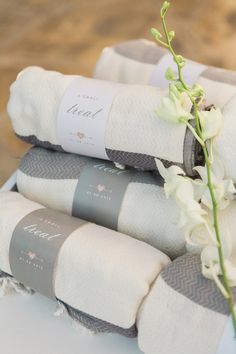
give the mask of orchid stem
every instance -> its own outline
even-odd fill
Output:
[[[179,63],[179,61],[175,52],[172,46],[171,41],[169,37],[169,36],[166,23],[165,20],[165,15],[161,17],[161,20],[163,28],[167,42],[167,45],[169,50],[173,57],[173,59],[177,66],[178,70],[178,79],[181,83],[185,90],[188,90],[188,86],[185,83],[182,76],[182,69]]]
[[[200,102],[196,101],[191,92],[191,90],[185,82],[182,76],[182,69],[184,65],[184,61],[179,59],[179,56],[175,52],[172,46],[171,42],[173,37],[170,38],[166,23],[165,18],[168,8],[171,4],[164,2],[162,9],[164,8],[163,13],[161,10],[161,20],[163,29],[166,39],[166,43],[163,45],[168,48],[173,57],[173,59],[177,66],[178,70],[178,77],[177,81],[181,83],[183,88],[186,92],[192,102],[195,122],[195,128],[190,125],[187,120],[182,120],[183,123],[185,123],[199,143],[201,144],[205,161],[207,173],[207,184],[211,198],[212,203],[213,219],[213,225],[217,242],[218,253],[223,282],[220,290],[224,289],[223,293],[228,303],[229,310],[232,316],[232,318],[235,335],[236,337],[236,312],[234,308],[234,299],[227,275],[225,264],[222,242],[220,234],[218,218],[218,204],[216,198],[214,185],[212,183],[212,169],[211,167],[213,158],[212,153],[212,141],[210,141],[210,154],[208,151],[206,143],[203,138],[199,116],[199,108]],[[219,281],[221,280],[217,279],[218,286],[219,286]]]
[[[223,255],[222,241],[220,235],[219,225],[218,218],[218,204],[216,200],[214,187],[212,183],[212,176],[211,163],[208,152],[207,147],[205,142],[203,148],[202,146],[207,171],[208,187],[210,194],[212,203],[213,213],[213,225],[215,232],[216,238],[218,245],[218,250],[220,265],[223,281],[224,287],[228,295],[226,298],[228,303],[229,309],[232,316],[233,324],[236,337],[236,313],[234,307],[234,299],[232,291],[229,283],[225,266],[224,253]],[[194,114],[196,122],[196,127],[197,133],[200,138],[202,138],[202,134],[199,128],[201,124],[197,124],[199,121],[198,107],[196,103],[194,105]]]
[[[200,144],[202,146],[204,146],[204,141],[199,137],[194,128],[188,121],[183,119],[184,120],[180,120],[184,123],[185,123],[188,128],[192,133],[196,139]]]

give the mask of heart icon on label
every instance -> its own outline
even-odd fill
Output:
[[[103,185],[98,184],[100,185],[97,186],[97,190],[100,192],[102,192],[106,190],[106,187]]]
[[[79,139],[83,139],[85,136],[85,134],[80,132],[77,132],[77,135]]]
[[[35,257],[36,259],[36,254],[30,251],[28,252],[28,256],[32,261]]]

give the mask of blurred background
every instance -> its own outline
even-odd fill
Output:
[[[150,39],[149,28],[154,26],[159,28],[159,11],[162,1],[158,0],[0,0],[0,184],[2,184],[17,167],[20,158],[29,147],[25,144],[18,141],[13,132],[6,111],[6,105],[9,94],[9,86],[21,69],[30,65],[37,65],[67,73],[79,74],[91,76],[97,59],[103,47],[126,40],[140,37]],[[169,15],[169,24],[176,32],[175,48],[184,56],[203,63],[236,70],[236,0],[172,0],[172,5]]]

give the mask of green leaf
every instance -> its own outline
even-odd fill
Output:
[[[175,75],[173,70],[171,69],[173,68],[168,67],[167,71],[166,69],[165,78],[170,81],[176,80],[175,79]]]

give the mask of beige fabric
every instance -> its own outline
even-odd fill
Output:
[[[129,328],[135,323],[137,312],[142,301],[149,291],[151,285],[161,270],[169,261],[168,257],[159,251],[146,244],[119,233],[94,224],[88,223],[74,231],[61,247],[55,272],[55,294],[57,298],[71,306],[90,315],[124,328]],[[42,208],[40,204],[28,200],[18,193],[14,192],[0,192],[0,269],[11,275],[9,260],[9,247],[12,234],[17,223],[25,216],[34,210]]]

